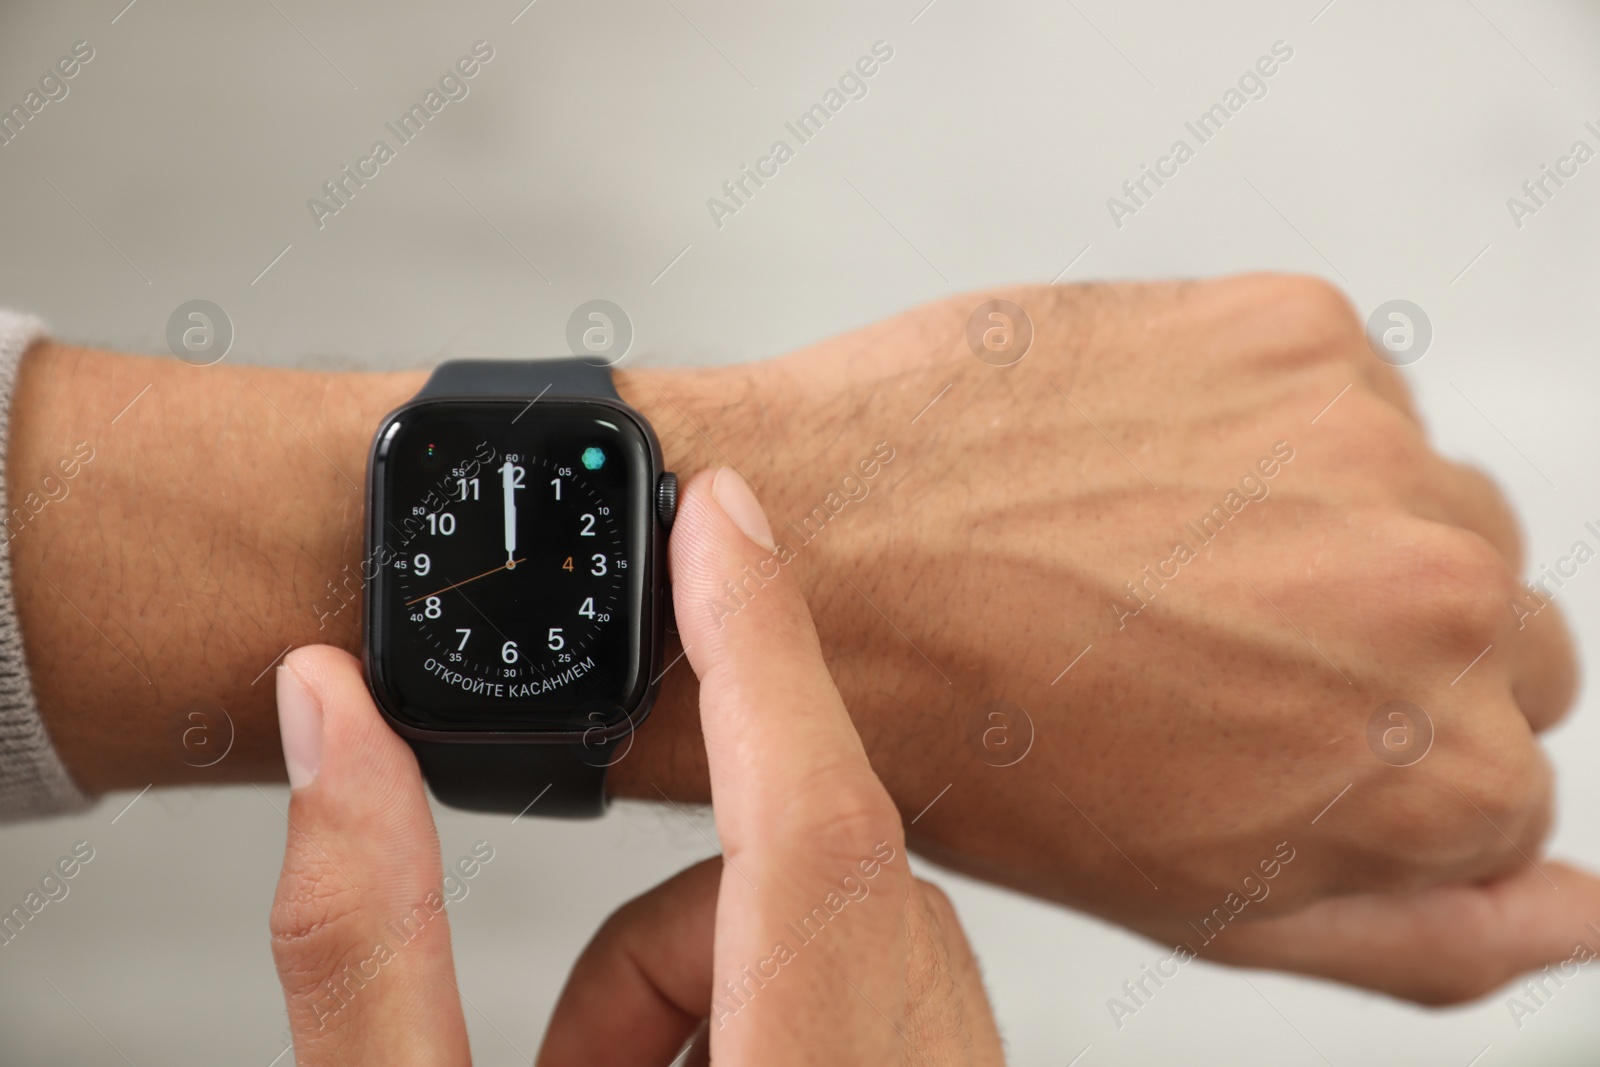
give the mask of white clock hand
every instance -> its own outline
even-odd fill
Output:
[[[514,483],[514,467],[508,458],[501,467],[504,508],[504,532],[507,557],[506,567],[511,570],[515,565],[516,535],[516,509],[514,491],[516,487]]]

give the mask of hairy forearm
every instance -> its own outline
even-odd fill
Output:
[[[345,563],[358,564],[364,448],[361,427],[415,388],[417,375],[352,376],[229,367],[208,367],[43,344],[24,360],[15,397],[7,469],[13,515],[64,454],[85,441],[94,454],[59,496],[11,531],[15,593],[35,692],[50,734],[75,778],[89,792],[149,784],[260,779],[281,775],[269,677],[260,677],[287,645],[321,641],[355,647],[360,613],[330,595]],[[228,744],[228,756],[212,767],[196,768]],[[210,737],[191,734],[186,749],[184,730],[202,724]],[[193,748],[201,739],[214,744],[211,752]]]
[[[19,377],[7,463],[15,592],[35,692],[50,735],[78,783],[90,793],[155,785],[281,779],[283,772],[269,669],[287,648],[315,642],[359,649],[364,465],[372,433],[384,414],[416,394],[426,373],[347,374],[220,366],[198,368],[172,361],[45,344],[28,354]],[[615,776],[619,792],[658,796],[655,786],[690,799],[704,794],[692,676],[681,662],[668,673],[656,718]],[[618,374],[619,390],[658,426],[669,466],[686,472],[717,460],[714,446],[694,429],[695,416],[722,403],[712,393],[739,378],[727,372],[637,372]]]

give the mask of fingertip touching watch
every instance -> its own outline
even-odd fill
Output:
[[[677,502],[677,477],[664,470],[659,442],[646,418],[619,399],[607,368],[565,359],[541,361],[459,361],[439,365],[417,397],[386,417],[375,435],[367,469],[364,659],[369,687],[388,723],[410,743],[435,797],[448,805],[474,810],[579,817],[599,816],[607,807],[606,770],[625,755],[658,690],[666,602],[665,545]]]

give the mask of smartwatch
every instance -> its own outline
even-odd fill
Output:
[[[409,742],[434,795],[447,805],[474,810],[592,818],[606,810],[606,769],[625,755],[658,690],[666,603],[664,546],[677,504],[677,477],[664,471],[659,443],[648,421],[618,398],[608,369],[577,360],[449,362],[438,367],[417,397],[385,418],[374,437],[366,474],[364,665],[375,702],[394,730]]]

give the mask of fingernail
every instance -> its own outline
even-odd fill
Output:
[[[277,668],[276,693],[281,740],[291,789],[301,788],[312,783],[319,772],[323,749],[323,716],[320,702],[293,669],[286,664]]]
[[[715,474],[712,486],[712,494],[720,506],[746,536],[769,552],[776,550],[771,528],[762,508],[748,484],[738,473],[729,468],[721,468]]]

